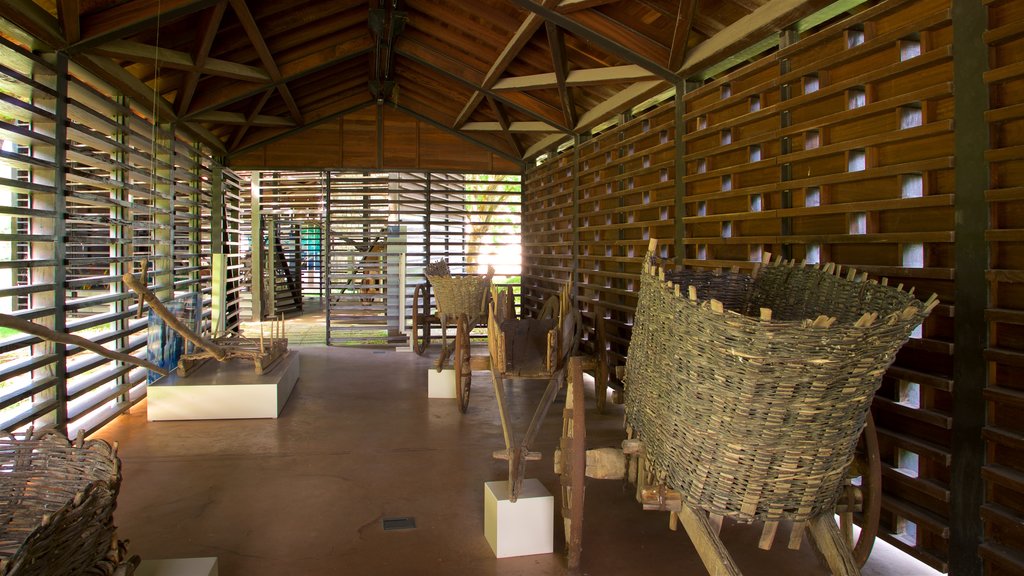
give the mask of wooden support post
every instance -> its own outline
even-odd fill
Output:
[[[741,572],[718,536],[717,530],[713,527],[708,518],[702,510],[684,504],[678,514],[689,537],[709,574],[716,576],[741,576]]]
[[[859,576],[860,572],[853,559],[851,550],[842,537],[831,513],[827,513],[818,516],[808,521],[808,528],[816,547],[824,558],[834,576]]]

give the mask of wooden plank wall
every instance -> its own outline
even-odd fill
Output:
[[[383,109],[382,143],[378,143],[377,122],[378,111],[376,107],[365,108],[230,158],[230,166],[237,169],[305,169],[317,167],[343,167],[347,169],[389,169],[404,170],[431,169],[447,171],[520,173],[520,166],[464,139],[434,127],[386,105]],[[382,144],[381,152],[383,164],[378,160],[378,147]]]
[[[990,92],[988,118],[992,144],[987,156],[990,166],[990,188],[986,194],[990,207],[990,224],[987,236],[990,244],[989,305],[986,315],[989,331],[989,347],[986,351],[989,376],[985,394],[988,406],[986,425],[983,433],[986,443],[986,462],[982,474],[985,484],[985,502],[980,513],[984,523],[984,541],[979,549],[988,575],[1024,574],[1024,220],[1024,53],[1024,2],[1017,0],[990,0],[984,2],[988,8],[988,27],[983,39],[989,46],[989,68],[984,77]]]
[[[572,231],[545,236],[553,225],[529,225],[557,205],[559,227],[574,209],[579,211],[576,250],[560,243],[557,258],[536,259],[527,251],[524,278],[566,279],[573,275],[573,254],[578,254],[580,295],[585,310],[600,303],[610,310],[614,352],[623,352],[634,302],[629,282],[636,278],[648,228],[667,242],[662,256],[675,257],[668,248],[678,219],[684,232],[681,259],[687,266],[752,268],[764,250],[811,262],[833,261],[912,288],[924,297],[936,292],[943,303],[903,350],[885,378],[874,408],[879,427],[884,473],[883,538],[941,570],[948,568],[952,385],[953,217],[952,30],[949,0],[889,0],[797,38],[784,34],[778,52],[687,92],[683,99],[683,202],[674,209],[673,106],[671,102],[580,144],[577,206],[565,204],[573,183],[574,150],[563,152],[526,174],[524,242],[564,243]]]

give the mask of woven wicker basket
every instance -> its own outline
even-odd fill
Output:
[[[138,560],[133,558],[127,571],[121,557],[123,550],[115,539],[113,515],[120,484],[120,463],[112,446],[101,440],[71,443],[61,435],[50,432],[29,440],[17,440],[9,436],[0,437],[0,572],[3,576],[112,574],[121,565],[120,574],[130,574]]]
[[[643,441],[652,473],[680,491],[688,504],[742,521],[787,519],[806,520],[833,509],[874,394],[900,347],[935,305],[935,298],[924,304],[905,291],[866,280],[866,275],[841,277],[833,266],[822,268],[774,264],[758,270],[754,277],[738,273],[714,273],[691,270],[667,274],[651,265],[645,266],[626,370],[626,411],[629,424]]]
[[[491,281],[491,274],[485,276],[471,275],[463,276],[427,275],[436,299],[437,313],[443,324],[456,320],[463,315],[467,316],[469,326],[475,325],[478,321],[486,316],[486,307]]]

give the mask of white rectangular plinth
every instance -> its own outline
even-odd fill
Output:
[[[455,372],[453,368],[445,368],[439,373],[434,367],[428,368],[428,398],[456,398],[456,385]]]
[[[525,479],[521,492],[516,502],[512,503],[509,499],[507,480],[495,481],[485,483],[484,495],[485,537],[495,554],[499,558],[549,553],[553,552],[553,524],[554,498],[537,479]]]
[[[208,361],[187,377],[181,379],[174,373],[159,379],[149,386],[147,415],[148,421],[259,418],[276,418],[285,405],[299,375],[299,354],[293,350],[262,375],[256,375],[252,362],[236,359],[225,362]]]
[[[218,576],[218,566],[216,557],[204,557],[202,558],[185,558],[177,559],[143,560],[135,571],[133,576]]]

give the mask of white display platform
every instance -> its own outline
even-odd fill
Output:
[[[525,479],[518,500],[513,504],[508,498],[508,480],[485,482],[484,491],[485,538],[498,558],[548,553],[553,552],[553,530],[554,498],[538,479]]]
[[[163,377],[148,386],[148,421],[259,418],[277,418],[288,399],[299,376],[299,353],[292,350],[272,367],[270,371],[260,375],[256,374],[252,363],[239,359],[224,362],[208,361],[186,378],[180,378],[174,373]]]
[[[428,369],[428,398],[438,398],[449,399],[456,398],[456,381],[454,368],[443,368],[441,372],[437,372],[436,368],[432,367]]]
[[[189,558],[152,560],[144,559],[135,571],[133,576],[218,576],[218,565],[216,557],[204,557],[202,558]]]

